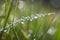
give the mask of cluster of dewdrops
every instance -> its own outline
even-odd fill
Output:
[[[6,25],[4,32],[8,32],[6,31],[13,25],[11,24],[16,25],[14,24],[18,23],[24,24],[24,22],[30,20],[28,21],[33,21],[33,19],[37,19],[41,17],[46,17],[44,16],[49,15],[47,16],[51,15],[55,13],[47,13],[49,14],[37,14],[25,17],[23,16],[19,19],[14,18],[14,21],[9,24]],[[2,27],[0,30],[0,33],[3,29]]]

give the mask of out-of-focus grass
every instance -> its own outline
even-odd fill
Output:
[[[8,19],[12,8],[12,4],[13,2],[10,2],[10,1],[6,2],[6,7],[5,7],[5,22],[4,22],[3,30],[1,31],[1,33],[0,33],[0,38],[2,40],[2,35],[3,35],[5,29],[5,27],[8,21]],[[6,0],[7,1],[7,0]]]
[[[18,3],[19,1],[17,0],[10,1],[10,0],[6,0],[6,3],[5,4],[6,4],[6,7],[5,7],[5,13],[6,14],[4,19],[4,23],[3,23],[4,25],[3,25],[3,30],[2,31],[0,31],[0,40],[60,40],[60,32],[59,31],[60,30],[60,18],[59,18],[55,20],[56,17],[56,14],[52,14],[50,15],[50,13],[48,13],[49,7],[47,8],[47,10],[43,11],[44,9],[42,8],[42,1],[40,1],[39,3],[36,3],[36,5],[34,4],[34,2],[31,3],[30,5],[29,1],[28,2],[23,1],[25,2],[25,5],[23,9],[22,10],[18,8]],[[14,1],[16,1],[16,4],[15,5],[13,4],[14,3]],[[10,20],[11,19],[11,17],[10,17],[12,15],[13,18],[12,18],[12,20]],[[39,15],[39,17],[36,15],[37,14]],[[18,21],[20,19],[21,21]],[[12,7],[14,5],[14,7]],[[20,15],[19,17],[18,15]],[[17,23],[16,21],[18,21]],[[14,21],[14,20],[16,20]],[[10,25],[12,25],[10,26]],[[41,3],[40,2],[41,2]],[[37,5],[38,4],[38,5]],[[37,17],[38,17],[38,18]],[[17,19],[18,19],[18,20]],[[6,28],[7,27],[7,28]],[[55,32],[54,32],[55,31]]]

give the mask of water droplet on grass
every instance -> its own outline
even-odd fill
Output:
[[[28,34],[28,38],[29,37],[32,35]]]
[[[26,20],[30,20],[30,17],[28,16],[27,15]]]
[[[33,19],[30,19],[30,21],[33,21]]]
[[[4,30],[4,32],[7,32],[7,30]]]
[[[21,24],[24,24],[24,22],[21,22]]]
[[[46,15],[43,14],[41,14],[39,15],[44,17]]]
[[[54,34],[56,31],[56,29],[52,27],[48,30],[48,32],[47,33],[51,35],[55,35]]]
[[[35,37],[34,40],[36,40]]]
[[[48,15],[51,15],[51,13],[48,13]]]
[[[20,0],[19,3],[18,8],[22,9],[23,7],[24,9],[24,1],[22,1]]]
[[[33,17],[36,19],[39,17],[35,16]]]

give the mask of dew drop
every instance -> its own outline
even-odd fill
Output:
[[[35,15],[38,17],[41,15],[37,14]]]
[[[7,25],[6,28],[9,28],[9,25]]]
[[[24,1],[19,1],[19,3],[18,8],[22,9],[24,6]]]
[[[33,21],[33,19],[30,19],[30,21]]]
[[[21,22],[21,24],[24,24],[24,22]]]
[[[28,38],[29,37],[32,35],[28,34]]]
[[[39,17],[35,16],[33,17],[36,19]]]
[[[36,40],[35,37],[34,40]]]
[[[56,31],[56,29],[52,27],[48,30],[48,32],[47,33],[51,35],[55,35],[54,34]]]
[[[40,15],[44,17],[46,15],[42,14]]]
[[[51,15],[51,13],[48,13],[48,15]]]
[[[27,15],[26,20],[30,20],[30,17],[28,16]]]
[[[7,30],[4,30],[4,32],[7,32]]]
[[[17,20],[15,17],[14,19],[15,23]]]

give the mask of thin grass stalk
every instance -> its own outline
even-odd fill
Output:
[[[3,27],[3,29],[0,34],[0,40],[2,40],[2,36],[4,32],[6,24],[7,24],[9,16],[10,16],[10,14],[12,7],[13,1],[9,4],[11,5],[7,8],[9,9],[7,13],[7,11],[5,8],[5,11],[7,14],[5,19],[5,23]],[[9,0],[7,0],[7,1],[8,1]]]
[[[40,35],[42,36],[38,39],[41,40],[43,37],[45,35],[52,24],[51,24],[53,21],[55,17],[53,17],[53,18],[50,22],[48,26],[48,27],[43,34],[43,35]]]
[[[13,26],[13,23],[12,25],[12,29],[17,40],[20,40]],[[18,0],[16,0],[16,4],[15,7],[13,14],[14,12],[14,17],[17,9],[18,4]],[[14,19],[13,20],[14,22]]]
[[[16,40],[20,40],[14,28],[15,27],[12,27],[12,29],[16,38]],[[13,23],[12,25],[13,26]]]

